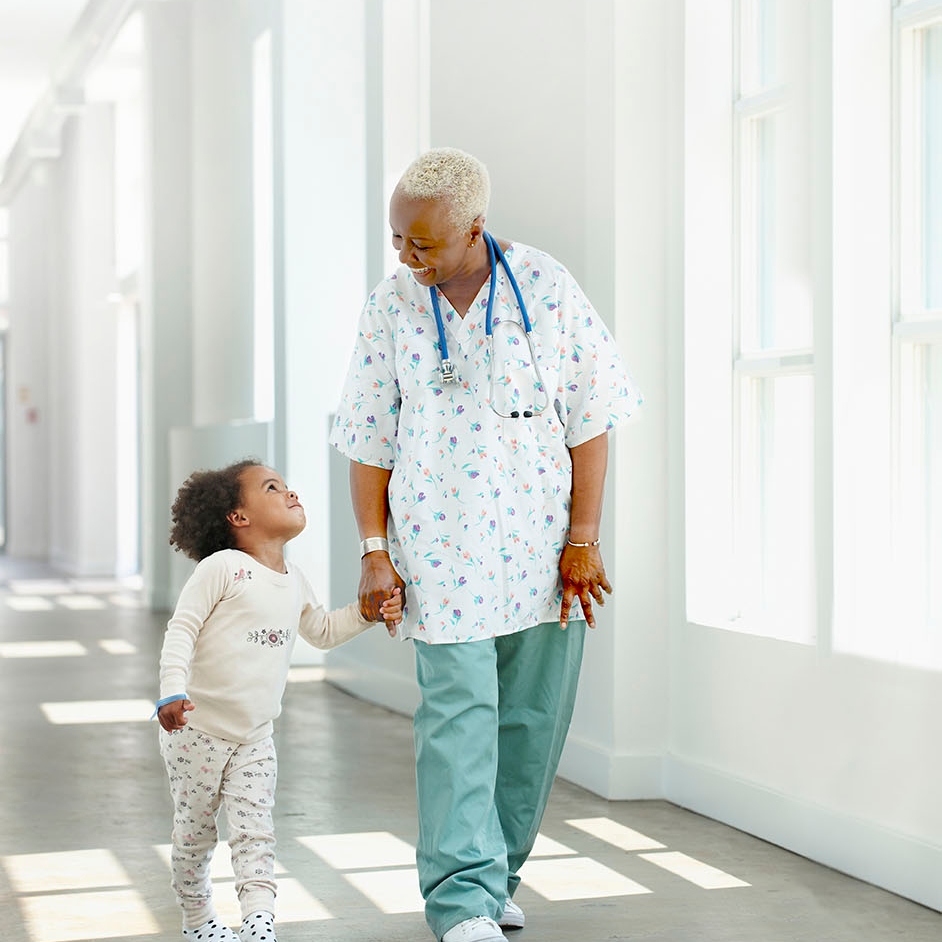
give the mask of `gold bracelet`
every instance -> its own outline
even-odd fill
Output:
[[[570,540],[567,540],[568,545],[576,547],[598,547],[600,544],[600,540],[596,539],[595,541],[578,543]]]

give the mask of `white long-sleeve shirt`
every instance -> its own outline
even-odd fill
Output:
[[[222,550],[200,561],[184,587],[167,628],[160,659],[160,699],[185,693],[195,706],[188,714],[188,725],[217,737],[241,743],[251,743],[272,734],[273,720],[279,715],[291,656],[297,634],[316,647],[326,649],[338,646],[373,625],[362,618],[356,603],[328,613],[318,601],[303,573],[289,562],[287,574],[271,570],[240,550]]]

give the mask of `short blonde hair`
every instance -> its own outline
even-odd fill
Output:
[[[448,217],[458,230],[467,230],[477,217],[486,214],[490,195],[490,184],[488,172],[484,164],[474,156],[455,148],[438,148],[427,151],[415,159],[404,172],[395,191],[408,199],[441,200],[448,203]]]

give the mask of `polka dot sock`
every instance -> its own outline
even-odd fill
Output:
[[[274,927],[274,917],[272,913],[265,911],[256,911],[244,917],[239,933],[239,942],[277,942]]]
[[[196,940],[196,942],[239,942],[238,936],[229,928],[220,924],[217,920],[213,919],[194,929],[183,929],[183,936],[188,939]]]

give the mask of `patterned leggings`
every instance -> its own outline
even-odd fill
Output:
[[[225,806],[236,889],[243,917],[259,909],[274,912],[274,835],[272,814],[277,775],[277,759],[271,737],[247,745],[220,739],[188,726],[172,734],[160,729],[160,750],[167,768],[174,807],[171,861],[172,886],[183,912],[183,928],[196,928],[215,917],[209,868],[218,839],[216,818],[221,804]]]

